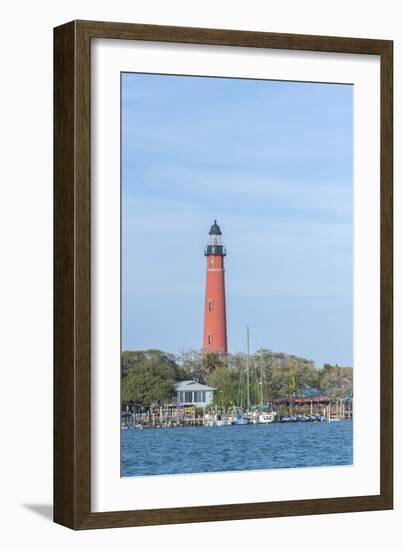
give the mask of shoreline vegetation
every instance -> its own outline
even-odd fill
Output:
[[[318,368],[311,360],[262,348],[249,356],[243,353],[223,354],[191,350],[175,355],[155,349],[121,352],[121,371],[122,427],[164,427],[230,425],[240,412],[247,423],[259,423],[265,413],[273,415],[267,422],[285,422],[352,419],[353,367],[326,364]],[[202,409],[186,406],[179,406],[175,401],[173,390],[175,383],[190,379],[215,388],[213,402]]]

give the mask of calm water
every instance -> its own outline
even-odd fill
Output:
[[[263,469],[282,468],[309,467],[352,464],[353,455],[352,421],[341,421],[332,423],[322,422],[236,426],[152,429],[139,430],[135,429],[122,430],[122,477],[130,476]]]

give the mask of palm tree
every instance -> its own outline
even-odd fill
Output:
[[[289,412],[291,415],[291,402],[293,397],[295,397],[299,387],[296,380],[296,376],[295,371],[292,371],[287,381],[285,389],[286,391],[286,395],[288,396],[289,400],[290,407],[289,408]]]

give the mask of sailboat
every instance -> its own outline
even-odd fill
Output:
[[[247,404],[246,402],[247,407],[247,411],[249,412],[250,406],[250,400],[249,377],[249,326],[246,327],[247,345],[246,371],[246,382]],[[232,422],[233,425],[246,425],[250,423],[249,419],[245,416],[243,411],[241,408],[237,408],[233,417]]]
[[[249,420],[245,417],[243,412],[242,409],[238,408],[236,411],[234,416],[232,420],[232,425],[245,425],[249,424]]]

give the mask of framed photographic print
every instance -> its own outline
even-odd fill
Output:
[[[54,521],[74,529],[115,527],[389,509],[393,506],[392,270],[392,41],[82,21],[74,21],[56,28],[54,36],[54,192],[54,289]]]

